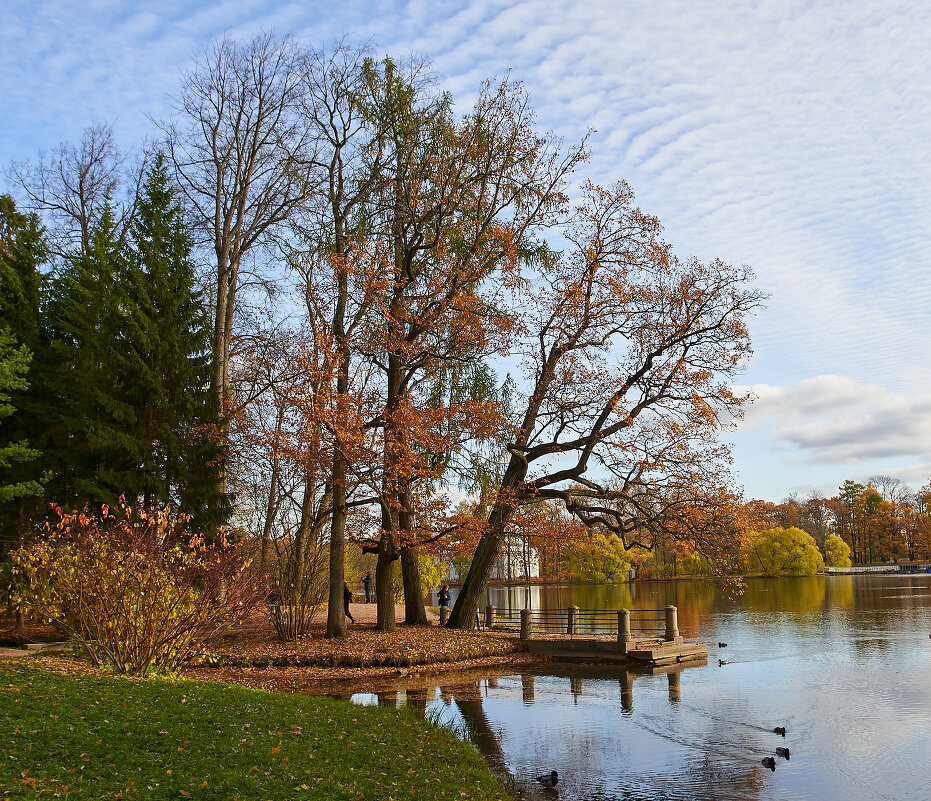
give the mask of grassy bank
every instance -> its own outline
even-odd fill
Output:
[[[326,799],[508,798],[474,749],[404,710],[357,706],[325,698],[280,695],[239,687],[185,680],[133,680],[74,670],[72,661],[48,657],[0,663],[0,798],[6,800],[50,798],[85,799],[237,799],[243,801]]]

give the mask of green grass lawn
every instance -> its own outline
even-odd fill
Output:
[[[404,710],[358,706],[326,698],[280,695],[234,686],[184,680],[136,680],[95,675],[66,675],[62,669],[68,662],[46,658],[0,662],[0,799],[201,799],[291,801],[306,799],[505,799],[509,797],[472,747]]]

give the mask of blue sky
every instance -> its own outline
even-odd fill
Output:
[[[109,121],[126,148],[154,132],[149,118],[167,116],[180,71],[207,39],[226,33],[244,36],[269,27],[327,45],[341,35],[372,41],[385,53],[427,57],[464,108],[484,77],[511,73],[527,85],[542,125],[572,140],[595,128],[587,175],[604,184],[622,177],[632,185],[643,208],[659,217],[679,254],[751,264],[771,300],[751,325],[756,354],[741,381],[759,396],[733,441],[738,479],[750,496],[777,500],[791,492],[834,492],[840,481],[885,472],[918,487],[928,482],[931,468],[931,147],[931,5],[891,0],[850,2],[775,0],[717,2],[557,0],[434,2],[390,0],[362,2],[152,2],[7,0],[0,5],[0,166],[74,139],[92,122]]]

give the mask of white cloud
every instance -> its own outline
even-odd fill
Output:
[[[798,451],[802,461],[818,464],[852,464],[893,459],[926,457],[931,451],[931,395],[908,397],[895,394],[875,385],[860,385],[846,376],[823,375],[784,387],[761,385],[749,387],[757,399],[748,409],[740,430],[764,429],[776,447]],[[925,464],[921,463],[882,472],[893,472],[897,469],[908,474],[924,472]]]

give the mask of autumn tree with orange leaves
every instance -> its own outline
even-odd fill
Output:
[[[381,527],[372,548],[377,555],[376,590],[379,629],[394,628],[394,564],[400,558],[407,605],[406,622],[426,622],[418,572],[417,545],[443,531],[443,514],[429,492],[444,478],[455,455],[469,443],[497,434],[498,405],[483,376],[482,359],[505,350],[514,318],[502,301],[521,264],[541,252],[534,236],[555,221],[554,213],[564,201],[563,182],[584,153],[580,146],[563,151],[556,143],[537,134],[525,92],[510,81],[486,85],[470,113],[457,120],[447,95],[429,96],[386,62],[384,104],[387,157],[382,190],[376,200],[380,226],[366,242],[374,275],[382,277],[372,295],[368,342],[360,343],[361,355],[377,374],[378,410],[366,427],[378,429],[380,440],[380,474],[372,472],[368,478],[381,510]]]
[[[634,207],[631,189],[623,182],[608,190],[589,185],[563,231],[570,248],[541,262],[516,299],[520,304],[522,336],[518,350],[524,365],[524,404],[508,444],[509,458],[449,626],[470,627],[511,518],[521,506],[540,500],[558,500],[579,520],[623,537],[625,545],[647,544],[654,531],[674,528],[684,522],[679,510],[703,505],[712,521],[732,495],[728,487],[728,450],[716,439],[724,419],[738,415],[743,398],[735,395],[728,384],[751,351],[746,319],[764,299],[751,285],[752,271],[720,262],[679,261],[661,239],[659,222]],[[713,556],[731,557],[737,550],[738,529],[727,520],[707,531],[691,524],[680,532]]]

